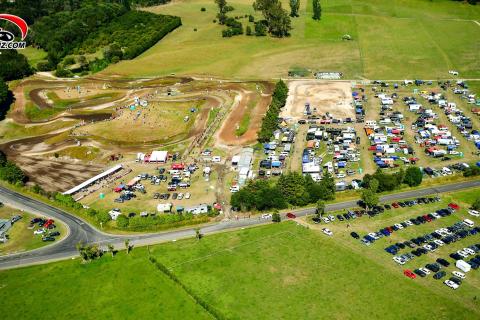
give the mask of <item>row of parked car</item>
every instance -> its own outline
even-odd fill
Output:
[[[440,247],[456,242],[468,236],[475,235],[480,232],[480,228],[476,227],[467,230],[464,222],[459,222],[449,227],[438,229],[431,233],[426,235],[411,239],[411,241],[406,241],[399,246],[398,244],[387,247],[385,250],[392,254],[397,254],[399,250],[407,246],[411,248],[416,248],[416,249],[406,254],[394,256],[393,260],[399,264],[402,265],[416,257],[436,251]],[[463,257],[459,256],[460,260]]]
[[[36,217],[38,218],[33,218],[30,222],[29,229],[33,229],[37,224],[39,228],[33,232],[35,236],[36,235],[42,235],[42,241],[46,242],[51,241],[55,241],[55,237],[60,236],[60,232],[56,231],[48,231],[56,228],[56,226],[53,219],[48,219],[40,218]]]
[[[173,194],[172,192],[172,199],[175,200],[190,199],[191,195],[189,192],[183,193],[178,193],[174,192]],[[153,197],[155,199],[167,200],[170,198],[170,194],[168,193],[155,193]]]

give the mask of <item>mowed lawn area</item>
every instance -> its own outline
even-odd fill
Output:
[[[312,21],[312,1],[301,1],[300,17],[291,20],[293,28],[291,37],[282,39],[241,35],[230,38],[221,38],[221,32],[224,27],[214,23],[217,9],[212,0],[179,0],[166,5],[154,7],[147,9],[156,13],[176,15],[182,18],[183,25],[136,59],[119,63],[110,67],[104,72],[126,76],[150,76],[175,74],[193,74],[240,78],[262,78],[285,77],[289,69],[297,66],[315,71],[342,71],[346,78],[357,79],[361,78],[378,79],[428,78],[432,79],[449,77],[448,70],[455,69],[465,78],[480,78],[480,26],[472,20],[480,21],[480,7],[448,0],[396,0],[392,1],[370,0],[322,0],[323,15],[321,21]],[[260,14],[254,12],[251,0],[233,0],[228,2],[236,9],[228,15],[235,16],[254,15],[256,20],[262,19]],[[246,18],[241,18],[242,25],[254,27]],[[346,34],[352,35],[353,41],[343,41],[342,36]],[[289,9],[288,1],[283,1],[283,7]],[[206,8],[205,12],[200,11],[202,7]]]
[[[452,290],[430,276],[412,280],[401,274],[405,268],[413,269],[435,261],[438,256],[453,262],[448,254],[465,246],[480,242],[480,235],[472,236],[409,262],[403,268],[392,261],[392,256],[382,249],[388,245],[453,223],[468,216],[465,208],[478,196],[480,188],[440,196],[442,201],[438,203],[395,210],[370,219],[365,217],[358,219],[348,227],[346,223],[336,222],[327,226],[334,231],[334,237],[327,237],[318,229],[324,226],[312,225],[307,228],[292,221],[213,235],[208,235],[200,240],[189,239],[153,246],[149,248],[134,248],[130,256],[121,251],[113,260],[109,254],[98,260],[85,265],[76,260],[0,272],[0,300],[11,308],[8,314],[12,319],[40,317],[47,314],[30,312],[47,297],[50,305],[61,311],[49,314],[49,318],[94,318],[118,317],[156,319],[201,319],[209,316],[148,261],[148,253],[166,266],[189,289],[228,319],[474,319],[480,317],[480,300],[474,298],[480,295],[480,270],[471,270],[458,290]],[[419,226],[413,226],[367,247],[350,237],[349,233],[353,230],[363,234],[406,219],[444,207],[451,201],[457,202],[463,208],[452,216]],[[445,269],[450,276],[454,266]]]

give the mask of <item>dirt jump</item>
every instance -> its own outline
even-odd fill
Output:
[[[289,82],[289,93],[285,107],[283,108],[280,116],[287,119],[298,120],[304,117],[305,104],[309,103],[312,109],[316,108],[318,116],[328,113],[335,118],[355,117],[354,109],[351,104],[351,100],[352,94],[350,82],[335,81],[298,80]]]

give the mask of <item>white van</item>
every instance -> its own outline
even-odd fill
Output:
[[[472,220],[468,219],[464,219],[463,222],[465,225],[471,228],[475,227],[474,226],[474,222]]]

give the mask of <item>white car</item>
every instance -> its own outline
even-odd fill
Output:
[[[346,174],[344,173],[339,173],[335,176],[340,179],[341,178],[345,178],[346,176]]]
[[[448,154],[453,155],[459,155],[459,152],[455,150],[452,150],[448,152],[450,153]]]
[[[185,195],[185,199],[190,199],[191,195],[188,191]]]
[[[469,257],[468,256],[468,254],[462,250],[458,250],[457,253],[463,258]]]
[[[230,188],[230,192],[233,193],[238,192],[240,189],[241,188],[237,185],[232,186]]]
[[[468,210],[468,213],[473,216],[478,217],[480,217],[480,213],[478,211],[474,210]]]
[[[395,224],[395,226],[399,229],[403,229],[403,226],[400,224]]]
[[[219,156],[213,156],[212,158],[212,162],[218,163],[221,162],[221,157]]]
[[[325,223],[329,223],[330,221],[327,217],[323,217],[322,219]]]
[[[334,233],[327,228],[323,228],[322,230],[324,234],[329,235],[327,236],[332,236],[333,234]]]
[[[368,235],[376,240],[380,239],[379,238],[375,233],[371,232],[372,233],[368,233]]]
[[[475,251],[469,248],[465,248],[462,250],[470,255],[475,255]]]
[[[272,214],[262,214],[261,217],[263,219],[271,219],[272,218]]]
[[[466,277],[467,276],[463,273],[459,271],[452,271],[452,274],[457,277],[461,279],[465,279]]]
[[[459,74],[459,72],[454,70],[449,70],[448,73],[454,76],[458,76]]]
[[[33,235],[37,235],[45,233],[45,229],[42,228],[42,229],[35,230],[33,233],[35,234]]]
[[[432,252],[436,250],[434,249],[433,248],[433,247],[427,244],[422,246],[424,247],[423,248],[429,251],[433,251]]]
[[[439,213],[434,212],[430,213],[437,219],[443,218],[438,214]]]
[[[407,221],[403,221],[409,226],[413,226],[413,222],[409,221],[411,220],[405,220]]]
[[[177,197],[177,200],[182,200],[184,196],[184,194],[183,193],[179,193]]]
[[[437,239],[436,238],[433,242],[439,246],[443,246],[446,244],[441,240]]]
[[[332,215],[328,215],[329,220],[333,222],[335,219],[336,218]]]
[[[429,270],[426,268],[419,268],[419,270],[420,270],[426,274],[427,275],[429,275],[431,273],[430,270]]]
[[[460,286],[458,285],[454,282],[450,280],[446,280],[445,279],[444,284],[451,288],[455,290],[456,289]]]
[[[393,260],[397,263],[401,265],[403,265],[407,262],[404,259],[396,256],[392,258],[394,259]]]

